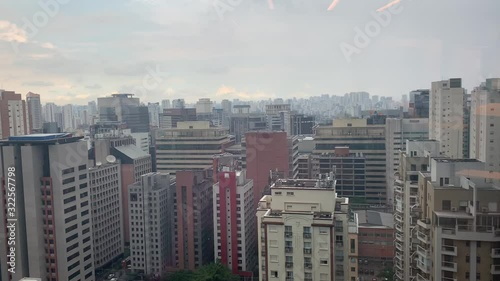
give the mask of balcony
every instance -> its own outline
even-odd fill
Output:
[[[403,271],[399,270],[396,270],[395,274],[398,279],[400,280],[404,280],[404,276]]]
[[[303,233],[304,240],[305,239],[311,239],[312,235],[311,233]]]
[[[427,244],[429,243],[429,239],[427,235],[422,232],[418,231],[417,234],[417,239],[422,242],[422,243]]]
[[[395,193],[403,193],[403,188],[401,186],[395,185],[394,188]]]
[[[284,237],[287,238],[292,238],[293,237],[293,233],[291,232],[284,232]]]
[[[443,261],[441,267],[442,270],[445,271],[457,272],[457,263],[453,262],[449,262]]]
[[[455,278],[442,277],[442,279],[440,280],[445,281],[457,281],[457,279]]]
[[[403,232],[403,228],[402,228],[401,224],[397,223],[396,222],[395,227],[398,232]]]
[[[308,277],[306,277],[305,276],[304,281],[313,281],[313,279]]]
[[[419,226],[425,229],[429,230],[430,228],[430,221],[429,219],[421,220],[419,219],[417,222],[418,226]]]
[[[397,262],[393,264],[395,265],[393,266],[397,269],[395,270],[399,270],[403,271],[404,270],[401,262]]]
[[[422,261],[422,260],[417,259],[417,268],[421,270],[424,273],[429,274],[430,272],[430,264]]]
[[[403,247],[401,243],[397,242],[395,244],[397,250],[402,251],[403,251]]]
[[[491,265],[491,273],[492,275],[496,275],[500,274],[500,265]]]
[[[401,215],[397,214],[395,215],[394,216],[394,217],[397,222],[401,222],[402,224],[403,220],[403,219]]]
[[[293,268],[293,262],[286,262],[285,264],[286,268]]]
[[[312,263],[304,263],[304,268],[307,269],[312,269]]]
[[[500,248],[492,248],[491,251],[491,257],[494,258],[500,258]]]
[[[453,256],[457,256],[457,247],[455,246],[448,246],[444,245],[443,247],[442,245],[442,254],[447,255]]]
[[[304,254],[310,254],[308,255],[312,254],[312,249],[310,248],[304,248],[303,251]]]
[[[293,253],[293,247],[285,247],[285,253]]]
[[[395,254],[395,258],[400,261],[403,261],[403,257],[401,253],[400,254],[399,252]]]
[[[417,272],[416,281],[430,281],[428,280],[430,279],[426,278],[418,273]]]
[[[396,233],[395,236],[396,240],[402,242],[404,241],[403,237],[404,236],[399,233]]]
[[[419,245],[418,247],[417,245],[417,254],[425,258],[426,258],[430,255],[429,254],[428,250],[425,249]]]

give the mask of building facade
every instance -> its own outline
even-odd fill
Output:
[[[471,94],[472,100],[471,108],[470,137],[470,157],[486,163],[486,170],[492,173],[500,171],[500,149],[498,149],[500,132],[500,114],[495,113],[500,103],[500,78],[489,79],[482,85],[474,89]],[[500,182],[500,178],[492,177],[491,179]]]
[[[428,140],[429,130],[429,121],[425,118],[411,118],[407,119],[397,118],[386,118],[386,165],[387,173],[386,171],[387,189],[387,204],[392,205],[394,200],[394,188],[393,184],[395,179],[394,173],[398,171],[399,163],[399,154],[400,150],[405,150],[406,140]]]
[[[201,266],[214,261],[214,248],[213,185],[212,170],[192,171],[185,170],[176,172],[176,187],[173,195],[174,199],[174,213],[175,261],[175,267],[180,270],[193,270]]]
[[[32,130],[38,131],[39,133],[42,128],[43,121],[42,116],[42,108],[41,104],[40,95],[33,93],[29,92],[26,96],[26,101],[28,109],[29,119],[31,122],[31,126]]]
[[[87,144],[78,137],[73,137],[68,134],[48,134],[40,135],[14,136],[1,143],[1,155],[0,170],[5,180],[0,193],[0,219],[1,223],[0,232],[1,241],[0,245],[2,253],[15,253],[15,274],[8,271],[7,254],[0,256],[2,280],[15,281],[27,276],[36,276],[45,281],[58,281],[95,280],[94,269],[93,238],[90,189],[88,183],[87,158]],[[15,244],[8,244],[6,238],[11,236],[6,222],[14,217],[16,222],[9,221],[9,226],[15,225]],[[6,211],[10,208],[6,194],[11,198],[15,194],[16,209],[14,214]],[[9,189],[8,182],[15,182],[15,190]]]
[[[465,90],[462,86],[462,81],[458,78],[434,82],[433,81],[430,95],[429,124],[429,139],[435,140],[439,141],[441,146],[440,151],[445,155],[452,158],[463,158],[464,154],[463,144],[464,130],[464,108]]]
[[[124,243],[123,214],[121,211],[122,202],[121,175],[120,163],[101,163],[89,169],[89,177],[90,193],[92,204],[91,210],[92,217],[93,235],[94,267],[98,269],[110,263],[124,253]]]
[[[361,153],[365,158],[366,205],[379,205],[387,203],[386,174],[386,144],[385,125],[368,125],[366,119],[338,119],[333,121],[333,126],[319,126],[315,128],[315,148],[313,154],[318,155],[325,153],[335,153],[335,147],[349,147],[350,153]]]
[[[139,98],[134,98],[132,94],[114,94],[110,97],[98,98],[99,121],[101,122],[118,121],[126,124],[127,128],[131,129],[132,133],[149,132],[150,126],[148,107],[140,104]]]
[[[172,258],[172,240],[171,231],[173,207],[171,199],[173,190],[171,187],[170,177],[168,174],[154,173],[149,173],[141,176],[139,181],[129,186],[127,194],[129,207],[130,234],[131,236],[130,246],[131,262],[131,269],[137,272],[142,273],[148,276],[160,276],[166,272],[169,262]]]
[[[257,211],[259,251],[259,281],[286,280],[319,280],[323,281],[338,280],[358,280],[358,267],[357,256],[358,250],[357,231],[357,216],[350,211],[348,198],[337,198],[335,191],[335,180],[329,177],[319,180],[277,180],[271,187],[271,195],[265,195],[260,201]]]
[[[28,109],[25,102],[22,98],[21,94],[17,94],[12,91],[6,91],[0,90],[0,139],[5,139],[11,136],[17,136],[29,134],[31,133],[30,122],[28,111]]]
[[[187,170],[203,170],[211,167],[213,163],[213,155],[219,154],[223,153],[225,148],[230,146],[235,142],[228,133],[228,129],[217,127],[211,127],[209,121],[194,121],[190,122],[178,122],[177,128],[158,130],[156,136],[156,162],[158,171],[173,174],[178,171]]]
[[[246,170],[222,169],[217,176],[218,182],[214,184],[213,189],[214,243],[215,255],[215,259],[219,259],[223,264],[227,265],[233,274],[251,277],[257,266],[257,236],[256,221],[254,203],[253,181],[246,178]]]

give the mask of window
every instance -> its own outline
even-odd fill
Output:
[[[293,196],[294,194],[294,192],[287,192],[287,196]]]
[[[329,229],[325,227],[320,227],[319,233],[322,234],[328,234],[328,231]]]
[[[326,259],[320,259],[320,265],[328,265],[328,260]]]
[[[451,201],[449,200],[442,200],[442,210],[445,211],[450,211],[451,209]]]
[[[270,255],[270,261],[273,262],[278,262],[278,256],[276,255]]]
[[[468,255],[464,258],[466,259],[466,263],[470,263],[470,256]]]
[[[481,263],[481,258],[482,257],[478,256],[476,258],[476,263],[479,264]]]
[[[275,195],[279,196],[282,195],[282,192],[275,192]]]
[[[271,271],[271,277],[278,278],[278,271]]]

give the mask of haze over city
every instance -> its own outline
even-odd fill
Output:
[[[462,76],[466,88],[471,88],[488,78],[500,76],[500,57],[497,51],[500,44],[497,12],[500,8],[499,1],[431,0],[401,1],[401,13],[393,14],[388,25],[382,26],[378,34],[348,62],[340,47],[342,43],[353,44],[356,28],[363,30],[368,23],[375,21],[372,12],[390,2],[386,0],[340,1],[328,12],[331,0],[275,0],[271,10],[267,0],[250,1],[202,0],[167,1],[155,0],[65,1],[53,15],[49,14],[47,23],[43,24],[43,18],[34,19],[36,13],[43,10],[36,1],[1,1],[0,6],[0,88],[26,92],[30,91],[43,94],[45,102],[84,104],[101,96],[119,92],[132,92],[143,85],[143,81],[152,69],[162,74],[161,82],[145,91],[134,91],[145,102],[182,97],[191,103],[201,96],[219,100],[229,97],[248,100],[318,96],[322,94],[342,94],[354,91],[366,91],[373,95],[392,96],[397,100],[411,89],[427,86],[430,81]]]

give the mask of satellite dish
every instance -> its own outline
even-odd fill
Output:
[[[115,163],[116,161],[116,157],[112,155],[108,155],[107,157],[106,155],[106,161],[109,163]]]
[[[96,162],[96,166],[101,166],[102,164],[102,162]]]

